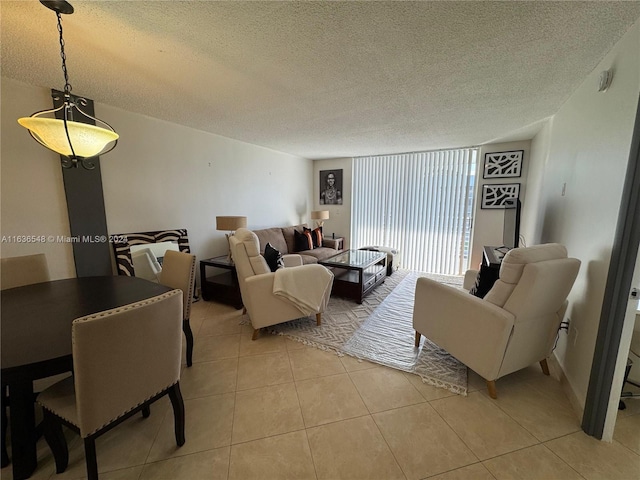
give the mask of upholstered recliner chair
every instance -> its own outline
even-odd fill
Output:
[[[325,310],[329,300],[333,281],[333,274],[323,266],[316,264],[303,265],[300,255],[284,255],[284,267],[273,273],[261,253],[258,237],[251,231],[241,227],[229,240],[232,256],[235,263],[243,302],[254,330],[252,339],[256,340],[260,328],[315,314],[317,325],[321,325],[321,313]]]
[[[489,393],[492,398],[497,398],[495,381],[501,377],[540,361],[543,372],[549,374],[546,358],[551,354],[557,333],[567,307],[567,297],[577,276],[580,264],[579,260],[567,257],[566,247],[559,244],[545,244],[511,250],[503,257],[498,280],[483,299],[474,296],[465,291],[441,284],[426,278],[419,278],[417,282],[413,318],[413,326],[416,331],[415,344],[419,348],[421,334],[451,354],[486,380]]]

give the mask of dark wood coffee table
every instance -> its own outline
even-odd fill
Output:
[[[362,304],[364,297],[370,293],[376,286],[384,282],[386,274],[387,253],[381,252],[358,250],[346,250],[338,254],[318,262],[320,264],[332,269],[335,276],[332,291],[332,295],[340,296],[353,299]]]

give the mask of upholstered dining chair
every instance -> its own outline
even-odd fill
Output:
[[[194,343],[193,334],[190,325],[190,314],[195,282],[195,277],[196,259],[195,255],[172,250],[167,250],[164,256],[162,268],[159,277],[159,283],[166,286],[182,290],[183,294],[183,329],[186,339],[186,360],[188,368],[192,366],[193,348]]]
[[[47,261],[44,253],[35,254],[15,257],[9,257],[0,259],[0,290],[12,288],[49,281],[50,277]],[[2,392],[1,418],[0,447],[0,463],[2,467],[7,466],[10,462],[6,448],[6,435],[8,426],[8,422],[6,408],[9,402],[9,398],[7,394],[7,387],[3,382],[1,386]]]
[[[174,414],[174,426],[177,445],[182,446],[185,442],[184,430],[185,422],[184,406],[179,386],[182,357],[181,323],[182,317],[182,292],[177,289],[143,301],[76,319],[72,324],[72,347],[74,375],[44,390],[36,400],[44,409],[44,434],[55,460],[57,473],[63,472],[68,464],[68,449],[62,429],[63,424],[80,434],[84,442],[87,475],[89,480],[98,479],[98,471],[95,442],[97,438],[139,411],[147,409],[151,403],[166,395],[170,398]]]
[[[333,275],[326,267],[316,264],[302,265],[301,255],[287,255],[284,261],[285,267],[273,273],[261,253],[259,239],[255,233],[245,228],[240,228],[229,238],[232,254],[236,267],[242,299],[253,328],[252,340],[256,340],[260,329],[265,327],[315,314],[317,325],[321,325],[321,316],[327,307],[333,282]],[[293,286],[288,292],[287,286]]]
[[[556,336],[568,304],[567,297],[575,281],[581,262],[574,258],[567,258],[567,249],[561,244],[545,244],[524,248],[511,249],[503,258],[498,279],[483,299],[464,291],[424,278],[419,278],[416,285],[413,324],[415,331],[415,347],[419,348],[422,335],[455,357],[485,379],[489,394],[493,399],[497,398],[496,380],[539,361],[544,374],[550,375],[546,359],[552,352]]]
[[[16,257],[9,257],[0,259],[0,288],[1,290],[38,283],[50,281],[49,271],[45,253],[36,254]]]

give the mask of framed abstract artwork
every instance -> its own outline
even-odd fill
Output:
[[[513,198],[519,198],[520,184],[518,183],[511,184],[484,184],[482,188],[482,198],[481,209],[499,209],[504,208],[504,203],[506,199]]]
[[[521,175],[523,156],[523,150],[518,150],[516,151],[486,153],[484,161],[483,178],[487,179],[494,178],[499,178],[520,177]]]

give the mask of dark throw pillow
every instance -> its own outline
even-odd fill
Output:
[[[294,231],[295,243],[295,248],[297,252],[299,252],[313,249],[313,241],[312,236],[308,228],[306,232],[302,232]]]
[[[499,276],[499,269],[490,267],[489,266],[481,265],[480,270],[477,275],[476,282],[469,292],[470,293],[480,298],[484,298],[484,297],[489,291]]]
[[[273,247],[268,242],[265,247],[264,257],[268,265],[272,272],[274,272],[278,269],[284,266],[281,254],[278,250]]]
[[[307,234],[307,233],[311,235],[313,246],[313,248],[317,248],[322,246],[323,242],[323,240],[322,227],[317,227],[316,229],[312,230],[305,227],[304,228],[304,233]]]

